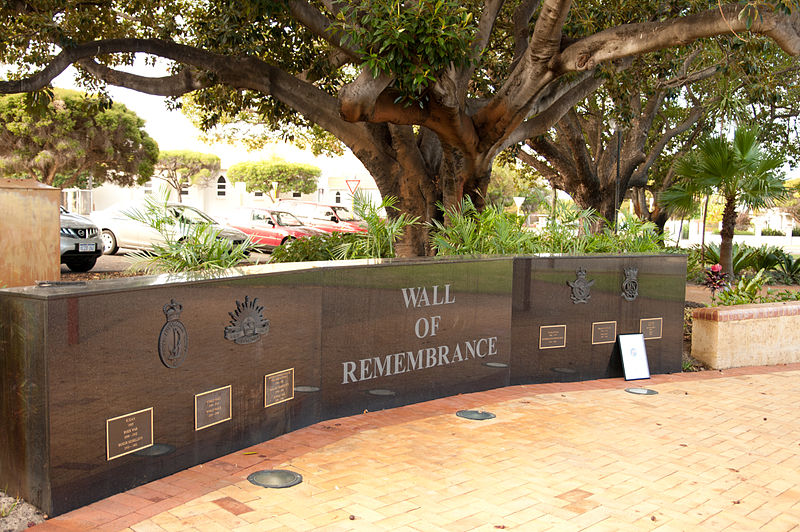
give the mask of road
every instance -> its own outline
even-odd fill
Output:
[[[124,249],[120,249],[118,253],[114,255],[102,255],[89,273],[102,274],[100,273],[123,272],[130,267],[132,259],[128,254],[129,250]],[[253,252],[250,256],[250,262],[254,264],[258,263],[261,264],[268,262],[270,255],[263,253]],[[70,271],[65,264],[61,264],[61,271],[62,277],[68,277],[77,275]]]

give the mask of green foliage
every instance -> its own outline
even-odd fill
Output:
[[[712,306],[726,306],[759,302],[759,294],[767,280],[763,269],[757,272],[754,276],[743,276],[735,283],[717,292],[716,298],[712,298]]]
[[[245,260],[253,247],[249,239],[235,246],[230,240],[219,237],[219,230],[208,224],[188,223],[176,220],[167,214],[168,192],[164,192],[161,197],[147,195],[144,207],[125,213],[132,219],[150,226],[158,231],[165,243],[154,242],[152,251],[148,252],[141,251],[130,253],[134,261],[130,269],[144,271],[149,273],[160,272],[166,273],[222,270],[234,267]]]
[[[271,161],[243,162],[232,165],[228,170],[227,177],[234,182],[245,182],[248,192],[258,191],[269,193],[272,187],[272,182],[277,182],[280,191],[292,191],[307,194],[314,192],[317,186],[317,181],[321,174],[321,170],[316,166],[298,163],[292,163],[280,160],[269,160]]]
[[[434,221],[431,237],[432,247],[441,255],[558,253],[575,254],[602,253],[664,253],[662,236],[658,234],[654,224],[642,221],[634,216],[626,216],[615,235],[613,228],[607,228],[595,235],[591,231],[598,218],[592,210],[579,209],[572,204],[558,203],[547,226],[539,233],[528,231],[522,225],[522,218],[493,206],[488,207],[479,213],[469,198],[465,198],[459,207],[444,211],[444,223]]]
[[[773,229],[768,227],[766,227],[762,229],[761,234],[763,236],[785,236],[784,232],[777,229]]]
[[[465,196],[459,205],[443,211],[444,223],[435,220],[432,222],[431,241],[432,248],[440,255],[506,254],[523,253],[532,253],[536,245],[536,237],[533,233],[525,231],[522,224],[523,219],[513,214],[504,212],[499,206],[488,205],[483,211],[479,212],[470,198]]]
[[[787,284],[800,284],[800,257],[796,258],[789,254],[783,253],[775,266],[776,269],[775,276],[778,281]]]
[[[323,261],[336,260],[336,251],[343,245],[354,243],[358,236],[353,233],[334,232],[326,235],[317,235],[294,240],[290,244],[280,246],[274,249],[270,259],[270,263]]]
[[[338,259],[379,258],[390,258],[395,256],[395,243],[403,234],[407,227],[418,223],[418,218],[409,216],[405,213],[396,214],[384,220],[380,215],[381,209],[388,211],[389,209],[396,210],[397,197],[388,196],[377,206],[372,203],[367,196],[358,191],[353,197],[353,212],[367,223],[367,233],[360,232],[355,234],[355,238],[341,244],[335,248],[334,255]]]
[[[31,98],[29,94],[0,96],[0,175],[13,176],[22,174],[50,185],[57,184],[56,177],[60,174],[62,179],[57,182],[62,186],[74,186],[81,181],[81,177],[91,174],[97,184],[107,181],[124,186],[145,183],[153,173],[158,154],[157,143],[144,131],[144,121],[122,104],[113,104],[102,98],[90,97],[75,91],[56,89],[47,97]]]
[[[288,245],[280,246],[273,251],[270,262],[297,262],[375,258],[391,258],[395,256],[395,243],[402,235],[406,227],[417,223],[417,218],[413,218],[404,213],[384,219],[380,216],[381,209],[394,210],[397,199],[391,196],[384,198],[379,205],[374,205],[363,193],[356,193],[353,198],[353,211],[367,223],[367,232],[353,233],[334,233],[299,239]]]
[[[461,67],[469,62],[473,32],[472,13],[468,12],[459,0],[417,0],[411,6],[401,0],[366,0],[361,2],[345,2],[337,17],[334,31],[341,31],[353,42],[364,63],[376,79],[382,74],[395,77],[395,86],[400,93],[397,101],[418,102],[421,108],[424,102],[419,97],[436,82],[438,77],[450,65]]]

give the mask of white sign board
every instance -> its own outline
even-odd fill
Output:
[[[650,379],[648,362],[643,334],[633,334],[619,335],[619,342],[625,376],[626,380]]]

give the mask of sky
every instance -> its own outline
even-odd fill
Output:
[[[114,101],[125,105],[145,121],[145,130],[158,144],[160,150],[189,150],[218,155],[222,160],[223,170],[236,163],[245,161],[264,160],[276,156],[291,162],[313,164],[320,167],[325,175],[363,178],[367,172],[355,156],[348,152],[346,156],[334,159],[318,157],[291,144],[277,143],[257,151],[248,151],[244,146],[225,143],[206,144],[200,140],[200,131],[180,111],[168,109],[165,97],[148,95],[120,87],[108,86],[107,91]],[[53,81],[53,87],[82,90],[75,82],[75,69],[70,67]],[[151,67],[135,66],[128,70],[137,74],[149,76],[165,75],[166,71],[155,70]]]

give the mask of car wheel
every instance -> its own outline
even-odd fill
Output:
[[[64,261],[69,270],[75,272],[86,272],[90,270],[95,266],[98,257],[89,257],[87,258],[75,258]]]
[[[103,245],[103,254],[108,255],[112,255],[116,253],[119,248],[114,234],[110,230],[106,229],[101,232],[101,238]]]
[[[292,236],[284,238],[281,242],[281,245],[289,245],[296,240],[298,240],[294,237],[290,237]]]

